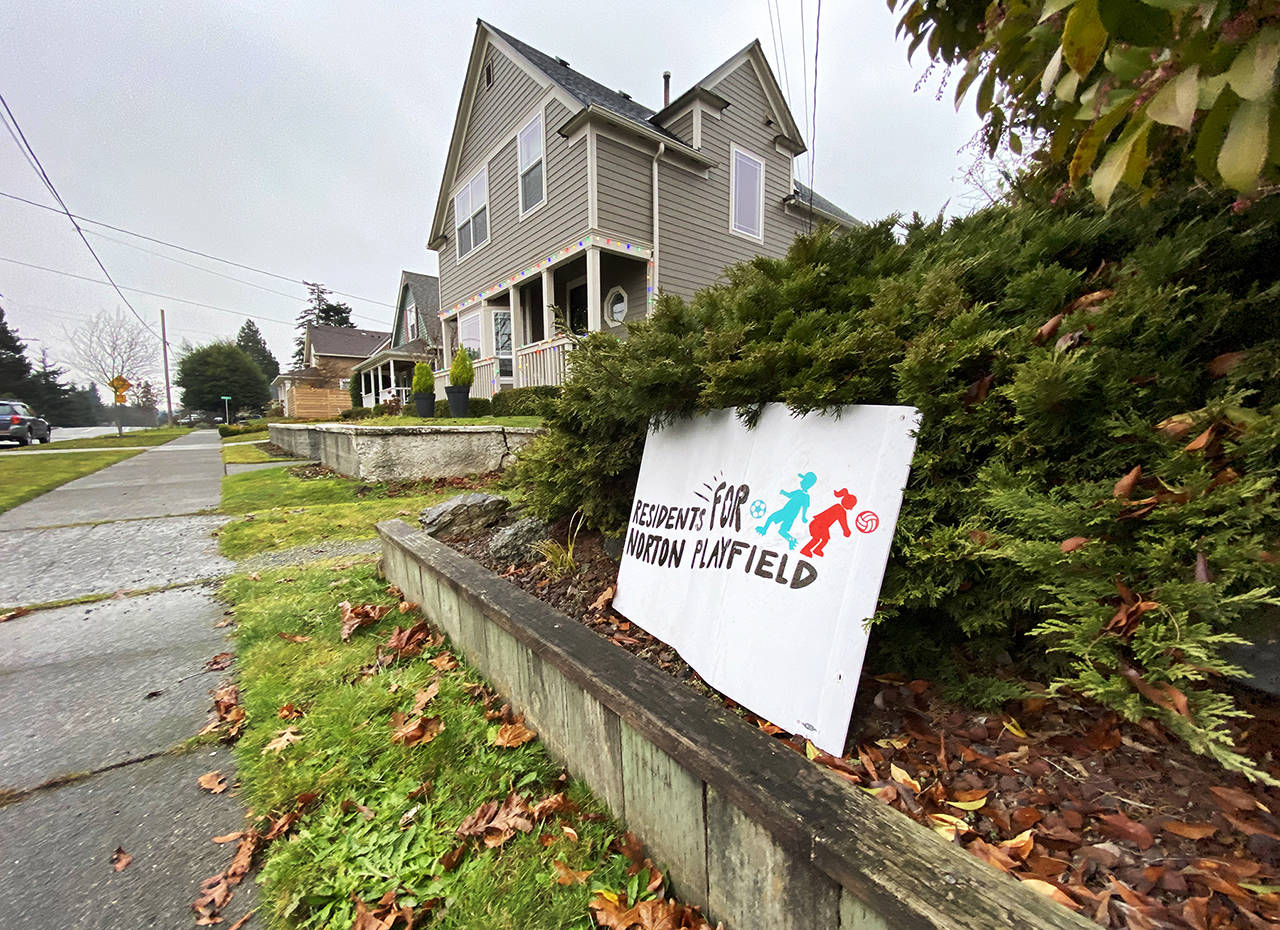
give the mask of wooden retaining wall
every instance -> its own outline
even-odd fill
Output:
[[[454,645],[530,720],[550,752],[587,783],[669,871],[674,892],[732,930],[881,930],[901,928],[1080,930],[1097,926],[993,869],[893,809],[836,778],[726,710],[450,548],[396,519],[379,524],[386,576],[450,636]]]

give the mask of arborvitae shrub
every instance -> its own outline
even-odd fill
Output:
[[[1235,711],[1219,685],[1233,670],[1219,652],[1240,619],[1276,604],[1280,574],[1280,267],[1280,197],[1235,214],[1226,199],[1197,195],[1101,211],[1089,207],[997,206],[947,224],[912,223],[900,242],[889,220],[839,236],[823,232],[796,240],[785,260],[757,259],[728,269],[726,284],[701,291],[689,303],[666,295],[624,341],[595,332],[569,355],[571,376],[547,416],[549,431],[523,453],[513,476],[534,513],[549,520],[580,510],[592,526],[616,533],[626,522],[648,425],[730,405],[750,424],[764,402],[784,401],[800,414],[855,403],[910,404],[922,410],[923,425],[875,621],[873,647],[880,666],[950,677],[958,687],[969,677],[1016,671],[1095,698],[1131,718],[1156,717],[1195,748],[1255,777],[1271,777],[1235,752],[1226,723]],[[1116,483],[1139,465],[1137,484],[1117,496]],[[967,690],[1007,698],[1008,688],[982,686]]]
[[[497,416],[545,416],[551,406],[560,393],[560,388],[553,386],[531,386],[502,391],[492,397],[492,415]]]

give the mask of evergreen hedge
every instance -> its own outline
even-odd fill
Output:
[[[539,385],[506,390],[494,395],[492,399],[492,416],[545,416],[560,393],[560,387]]]
[[[624,341],[593,332],[569,355],[571,377],[547,415],[548,433],[523,452],[513,476],[536,515],[550,520],[578,510],[598,529],[617,532],[626,524],[648,425],[731,406],[750,424],[764,402],[783,401],[799,414],[855,403],[908,404],[920,408],[924,420],[875,622],[876,662],[912,673],[946,671],[970,700],[1016,697],[1011,671],[1095,698],[1131,719],[1156,718],[1195,749],[1253,777],[1273,779],[1234,750],[1227,722],[1239,714],[1220,684],[1238,672],[1220,654],[1240,619],[1280,604],[1280,499],[1275,488],[1280,438],[1280,197],[1233,214],[1227,199],[1194,195],[1101,211],[1077,201],[1069,207],[997,206],[947,224],[914,221],[900,241],[893,218],[840,236],[824,232],[797,239],[785,260],[757,259],[728,269],[726,284],[701,291],[688,303],[666,295]]]

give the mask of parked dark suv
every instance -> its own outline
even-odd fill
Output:
[[[52,428],[49,423],[39,416],[25,403],[11,400],[0,400],[0,440],[16,441],[23,446],[29,445],[34,439],[46,444],[50,441]]]

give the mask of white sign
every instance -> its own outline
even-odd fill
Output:
[[[783,404],[769,404],[751,431],[728,409],[649,431],[619,573],[615,609],[677,650],[708,683],[753,712],[837,755],[842,753],[868,637],[865,623],[874,613],[913,452],[919,413],[912,407],[850,406],[838,418],[830,415],[793,416]]]

